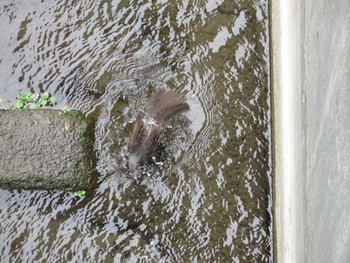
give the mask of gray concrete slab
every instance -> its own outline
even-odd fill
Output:
[[[307,164],[306,177],[307,209],[306,217],[308,237],[307,262],[350,262],[350,256],[350,14],[350,1],[346,0],[331,1],[321,0],[319,1],[307,1],[305,7],[305,22],[306,26],[305,43],[305,58],[306,72],[305,79],[307,119]]]
[[[274,184],[275,262],[349,262],[350,256],[350,127],[350,6],[349,0],[324,1],[295,1],[288,0],[271,2],[273,83],[274,101]]]
[[[87,121],[85,117],[81,112],[74,110],[64,113],[58,110],[38,110],[0,110],[0,187],[11,189],[55,189],[76,190],[87,189],[93,180],[94,170],[93,133],[94,129]]]

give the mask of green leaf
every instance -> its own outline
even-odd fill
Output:
[[[37,104],[41,106],[43,106],[47,105],[47,100],[46,99],[41,97],[38,102]]]
[[[18,100],[16,104],[16,108],[18,109],[22,109],[24,105],[24,104],[22,100]]]
[[[30,103],[29,105],[29,109],[38,109],[38,105],[34,103]]]
[[[81,198],[81,197],[85,196],[86,191],[82,190],[80,191],[74,192],[74,196]]]
[[[42,98],[46,100],[50,97],[49,93],[48,92],[44,92],[41,97]]]
[[[70,109],[66,106],[60,110],[64,113],[66,113],[70,111]]]
[[[29,100],[33,100],[35,98],[35,94],[33,93],[28,93],[27,96],[28,101]]]
[[[28,107],[31,109],[36,109],[41,106],[46,106],[50,103],[55,101],[56,99],[49,94],[47,91],[42,94],[41,95],[37,102],[33,100],[36,99],[36,94],[31,92],[30,92],[26,94],[22,92],[19,92],[17,96],[17,100],[16,107],[18,109],[27,109]],[[1,100],[0,103],[2,102]]]

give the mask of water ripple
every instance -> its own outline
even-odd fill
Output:
[[[111,0],[99,2],[91,0],[29,1],[6,1],[0,8],[0,16],[3,22],[0,26],[1,49],[0,62],[0,97],[14,104],[18,91],[42,92],[48,90],[57,100],[56,108],[69,107],[81,110],[95,125],[95,147],[99,176],[97,186],[82,199],[76,199],[73,194],[60,191],[0,191],[0,238],[5,241],[0,245],[0,257],[7,262],[25,261],[70,262],[84,261],[127,262],[228,262],[272,262],[271,249],[271,180],[269,86],[268,1],[227,1],[223,0],[193,1],[135,1]],[[144,111],[151,91],[161,87],[173,90],[188,102],[192,110],[175,120],[161,141],[163,148],[163,159],[140,176],[128,170],[127,147],[129,130],[138,113]]]

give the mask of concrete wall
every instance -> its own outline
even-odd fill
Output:
[[[350,0],[317,0],[271,0],[271,37],[272,49],[273,123],[274,157],[274,184],[275,262],[349,262],[350,258],[350,4]]]

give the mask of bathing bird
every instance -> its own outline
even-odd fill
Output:
[[[156,152],[158,147],[159,140],[167,127],[168,127],[172,119],[182,113],[190,110],[189,105],[181,99],[171,90],[161,89],[154,91],[150,98],[144,114],[139,114],[134,122],[132,130],[130,134],[128,146],[129,156],[129,167],[131,170],[135,170],[141,166],[150,163]]]

